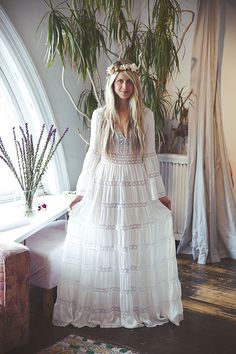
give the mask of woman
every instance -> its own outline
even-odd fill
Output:
[[[138,69],[136,65],[124,60],[114,63],[108,70],[108,76],[105,94],[106,102],[105,107],[95,110],[92,119],[90,144],[77,185],[77,196],[70,206],[71,210],[64,250],[61,279],[58,288],[58,296],[54,309],[53,324],[60,326],[73,325],[77,327],[90,326],[135,328],[143,326],[152,327],[171,321],[178,326],[183,317],[181,297],[181,289],[178,276],[170,208],[170,201],[166,195],[159,170],[159,165],[155,150],[155,133],[153,113],[143,105]]]

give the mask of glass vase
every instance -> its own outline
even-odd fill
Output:
[[[22,214],[26,217],[33,217],[35,214],[37,210],[38,205],[37,200],[37,192],[33,190],[24,190],[15,193],[15,200],[17,208],[19,208]]]
[[[25,200],[25,210],[24,212],[26,217],[31,217],[35,215],[36,211],[36,200],[35,202],[36,195],[35,191],[30,190],[26,190],[22,192],[24,192]]]

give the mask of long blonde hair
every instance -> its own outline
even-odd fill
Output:
[[[131,62],[127,60],[120,60],[112,65],[117,69],[113,74],[109,75],[107,81],[105,91],[105,106],[103,118],[101,124],[101,150],[107,154],[105,155],[111,156],[112,151],[112,147],[114,143],[115,128],[120,124],[120,118],[118,112],[118,100],[115,94],[114,89],[114,82],[120,71],[119,68],[122,65],[127,64],[131,64]],[[131,140],[132,150],[136,156],[139,152],[143,153],[144,143],[144,135],[142,122],[143,104],[142,94],[140,80],[138,74],[134,71],[128,70],[128,69],[124,71],[133,84],[134,90],[129,100],[128,107],[129,105],[129,122],[128,129],[131,134]]]

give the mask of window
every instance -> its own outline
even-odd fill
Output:
[[[29,123],[30,129],[37,139],[43,123],[48,127],[52,124],[56,126],[50,106],[41,82],[34,66],[23,44],[9,20],[0,6],[0,134],[7,149],[15,153],[15,149],[13,141],[12,128],[24,124],[25,121]],[[56,194],[69,189],[69,183],[64,156],[61,143],[53,158],[50,162],[48,170],[43,181],[45,191],[52,194]],[[0,160],[1,175],[0,173],[0,202],[12,199],[15,192],[19,187],[17,181],[8,167]]]
[[[16,110],[17,106],[17,103],[14,97],[14,95],[7,81],[2,69],[0,69],[0,107],[1,127],[0,134],[3,139],[3,142],[11,157],[15,154],[14,150],[13,137],[9,137],[9,133],[13,133],[11,130],[13,126],[18,126],[21,122],[23,117],[19,114],[20,112]],[[1,171],[0,196],[1,200],[6,200],[11,199],[12,194],[15,190],[18,191],[19,187],[16,179],[10,170],[5,164],[1,162]]]

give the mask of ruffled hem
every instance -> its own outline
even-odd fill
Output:
[[[123,327],[128,329],[132,329],[144,327],[152,328],[158,326],[160,326],[166,323],[171,322],[177,326],[179,326],[181,321],[185,318],[183,317],[183,313],[179,313],[181,314],[174,315],[173,318],[166,318],[156,315],[156,319],[154,320],[142,319],[138,320],[134,319],[120,320],[120,316],[115,320],[111,322],[102,321],[98,320],[93,320],[89,321],[79,322],[75,320],[67,321],[59,321],[55,318],[53,318],[53,325],[60,327],[65,327],[69,325],[73,325],[75,327],[80,328],[85,327],[94,328],[99,326],[101,328],[119,328]]]
[[[103,328],[114,328],[118,327],[133,328],[146,326],[147,327],[154,327],[169,322],[171,322],[178,326],[183,319],[183,310],[181,301],[178,293],[179,291],[179,282],[173,281],[173,288],[170,292],[172,296],[166,300],[162,302],[157,302],[155,306],[151,304],[147,305],[147,299],[154,296],[158,297],[159,292],[156,288],[156,291],[150,290],[149,292],[145,291],[145,296],[137,301],[137,298],[133,297],[129,299],[131,305],[124,308],[124,300],[119,295],[117,297],[109,293],[104,295],[102,293],[102,297],[95,299],[93,294],[82,291],[80,287],[76,289],[82,299],[89,299],[89,301],[82,303],[77,301],[76,303],[58,299],[54,307],[53,323],[58,326],[66,326],[71,324],[77,327],[85,327],[83,326],[94,327],[99,326]]]
[[[75,218],[74,222],[69,223],[67,237],[65,243],[61,279],[58,289],[58,297],[54,309],[54,324],[61,326],[71,324],[77,327],[87,326],[92,327],[98,326],[106,328],[124,327],[133,328],[145,326],[154,327],[170,321],[178,325],[183,316],[183,312],[181,300],[181,288],[178,278],[177,265],[175,253],[175,243],[173,238],[171,217],[167,218],[160,212],[156,222],[149,225],[144,229],[134,228],[127,230],[120,229],[112,230],[108,228],[100,229],[97,225],[92,228]]]

